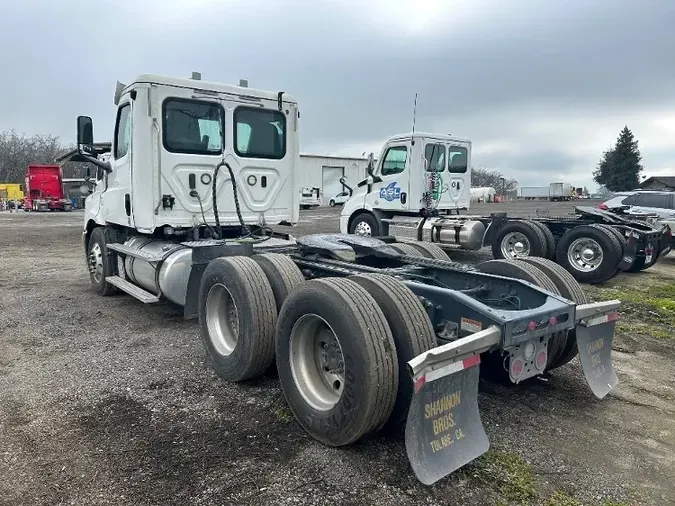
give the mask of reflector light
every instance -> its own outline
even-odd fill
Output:
[[[557,324],[557,320],[553,315],[549,320],[549,324],[552,326]]]
[[[526,360],[531,360],[535,352],[535,345],[532,341],[528,341],[530,342],[527,342],[524,349],[524,353]]]

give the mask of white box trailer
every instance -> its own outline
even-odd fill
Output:
[[[550,195],[550,186],[528,186],[526,187],[520,187],[518,193],[518,198],[523,199],[548,199]]]
[[[558,200],[571,200],[572,196],[572,186],[567,183],[559,183],[551,183],[549,189],[549,197],[551,201]]]

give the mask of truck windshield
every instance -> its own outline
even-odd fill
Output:
[[[217,103],[174,98],[165,100],[163,107],[163,135],[165,148],[170,152],[208,155],[219,154],[222,149],[224,115],[222,107]]]
[[[234,121],[235,125],[234,134],[235,151],[239,157],[244,157],[274,159],[282,159],[286,153],[286,120],[284,114],[275,110],[261,109],[246,107],[238,107],[234,113]]]
[[[448,150],[449,170],[450,173],[465,173],[468,168],[468,152],[465,147],[455,146],[449,146]]]

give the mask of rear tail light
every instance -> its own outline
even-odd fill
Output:
[[[602,210],[607,210],[608,208],[609,207],[605,204],[603,203],[598,205],[598,208]]]
[[[535,365],[538,370],[543,370],[546,365],[547,359],[547,352],[544,350],[542,350],[537,353],[535,361]]]
[[[510,366],[511,370],[511,374],[513,378],[518,378],[522,375],[524,368],[524,364],[521,358],[516,358],[512,360]]]

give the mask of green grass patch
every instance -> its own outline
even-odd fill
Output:
[[[583,506],[583,504],[579,501],[564,492],[558,490],[551,496],[545,501],[544,506]]]
[[[529,504],[537,495],[534,477],[530,465],[519,456],[515,454],[490,450],[476,461],[476,467],[480,470],[487,482],[494,485],[506,504]]]
[[[651,336],[660,339],[675,339],[675,283],[667,283],[659,282],[651,283],[646,278],[641,283],[623,287],[617,286],[613,283],[606,287],[594,286],[585,288],[590,298],[595,301],[617,299],[622,302],[621,317],[617,325],[617,331],[622,334]]]
[[[289,408],[285,407],[283,408],[277,409],[274,413],[276,418],[280,421],[286,423],[287,423],[291,422],[294,418],[294,416],[292,412]]]

